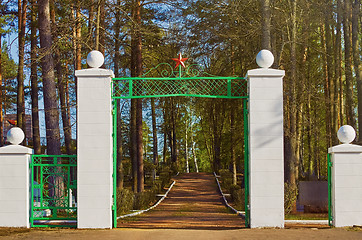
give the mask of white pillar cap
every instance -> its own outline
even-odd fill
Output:
[[[257,54],[256,59],[256,63],[257,63],[259,67],[264,68],[270,68],[274,62],[274,57],[272,53],[268,50],[264,49]]]
[[[92,50],[87,56],[87,64],[92,68],[97,68],[101,67],[104,63],[104,58],[103,54],[99,51],[96,50]]]
[[[24,140],[25,136],[25,135],[22,129],[18,127],[12,127],[7,133],[7,141],[11,143],[13,145],[18,145]]]
[[[355,138],[356,137],[356,133],[353,127],[349,125],[344,125],[340,127],[337,133],[337,136],[340,142],[342,142],[344,144],[348,144],[352,142]]]

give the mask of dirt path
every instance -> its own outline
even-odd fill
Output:
[[[155,229],[159,228],[186,229],[217,229],[219,230],[244,228],[245,224],[241,217],[230,213],[223,203],[217,188],[214,177],[210,174],[200,173],[188,173],[175,178],[176,183],[166,199],[158,206],[154,209],[150,211],[130,220],[128,219],[118,221],[118,227],[123,228],[150,228]]]

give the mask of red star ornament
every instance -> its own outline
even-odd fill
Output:
[[[176,63],[176,65],[175,68],[177,68],[181,63],[181,67],[182,66],[185,68],[184,60],[185,61],[189,58],[182,58],[182,56],[180,52],[178,58],[172,58],[172,61],[173,59]]]

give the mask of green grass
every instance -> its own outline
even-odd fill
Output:
[[[285,217],[286,220],[328,220],[328,213],[301,213],[297,214],[287,214]]]
[[[355,226],[353,227],[347,227],[346,230],[349,231],[353,231],[362,232],[362,226]]]

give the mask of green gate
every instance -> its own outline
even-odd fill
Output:
[[[76,201],[75,200],[77,185],[76,175],[77,169],[77,155],[32,155],[30,164],[31,178],[31,188],[30,223],[31,227],[76,227],[77,213]]]
[[[112,85],[113,113],[113,147],[114,171],[113,176],[114,184],[113,197],[114,201],[113,206],[114,227],[117,227],[116,194],[116,176],[117,156],[117,114],[118,108],[116,99],[130,99],[160,97],[175,97],[179,96],[188,97],[220,98],[227,99],[243,99],[244,119],[244,141],[245,153],[244,151],[245,161],[244,179],[245,187],[245,226],[249,227],[250,218],[249,211],[249,149],[248,136],[249,132],[248,127],[248,109],[247,78],[241,77],[222,77],[213,75],[206,73],[200,65],[192,64],[185,68],[183,61],[187,59],[182,59],[180,54],[179,60],[173,59],[178,63],[174,69],[169,63],[162,63],[152,68],[140,77],[134,77],[112,78]]]

